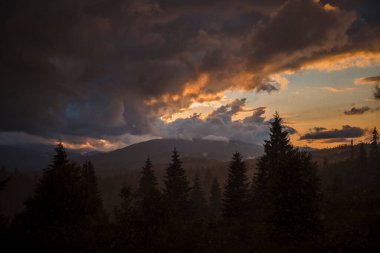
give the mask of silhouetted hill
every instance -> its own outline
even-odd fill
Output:
[[[156,165],[166,165],[170,161],[170,157],[173,147],[177,148],[182,158],[186,159],[189,164],[197,163],[204,164],[219,161],[224,162],[229,160],[234,152],[238,151],[243,154],[245,159],[249,159],[256,158],[262,154],[263,150],[262,146],[258,145],[235,141],[227,142],[222,141],[200,140],[164,139],[157,139],[135,144],[116,150],[108,152],[103,152],[83,150],[67,150],[69,157],[78,162],[82,162],[86,159],[90,160],[94,163],[95,167],[98,172],[119,172],[126,169],[131,170],[139,169],[148,155]],[[0,166],[4,166],[10,169],[17,169],[21,171],[40,171],[48,166],[51,161],[55,146],[44,144],[25,144],[16,146],[0,145]],[[313,156],[313,160],[322,166],[324,162],[332,163],[341,161],[350,156],[350,146],[339,146],[339,147],[324,149],[313,149],[301,147],[300,149],[311,152]],[[355,145],[353,149],[357,150],[359,146]]]
[[[348,159],[351,155],[351,149],[350,145],[342,145],[332,148],[319,149],[311,151],[310,151],[313,157],[313,160],[319,164],[321,168],[325,162],[329,164],[343,161]],[[359,145],[354,145],[353,150],[354,148],[354,156],[358,155],[359,149]],[[368,153],[369,151],[369,144],[364,144],[365,148]]]
[[[78,160],[88,159],[92,161],[98,171],[113,171],[123,169],[134,170],[140,168],[143,163],[148,156],[150,157],[154,164],[166,164],[170,161],[170,157],[173,149],[175,146],[183,159],[190,158],[198,158],[205,160],[228,161],[231,157],[233,153],[237,151],[243,154],[246,159],[255,158],[261,155],[263,151],[262,147],[258,145],[234,141],[227,142],[221,141],[200,140],[200,139],[193,140],[171,139],[156,139],[131,145],[121,149],[105,153],[99,153],[94,155],[84,156]]]

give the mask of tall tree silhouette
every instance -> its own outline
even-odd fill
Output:
[[[186,211],[188,204],[189,193],[190,189],[185,170],[184,170],[182,166],[182,162],[179,157],[178,151],[174,148],[172,155],[171,163],[169,165],[166,171],[165,186],[165,192],[166,196],[175,209],[179,211]]]
[[[207,206],[207,205],[202,187],[200,181],[199,176],[196,174],[194,177],[193,184],[191,188],[190,197],[190,202],[192,213],[195,219],[199,220],[205,217]]]
[[[127,186],[123,186],[120,192],[121,201],[121,205],[115,208],[115,221],[113,225],[114,239],[113,243],[112,248],[114,252],[134,252],[138,250],[136,250],[137,244],[136,240],[137,236],[136,225],[135,221],[137,216],[136,205],[136,200],[134,195],[131,189]]]
[[[218,181],[217,178],[214,178],[211,186],[210,193],[209,204],[210,218],[212,221],[216,221],[220,219],[221,217],[222,206],[221,193],[221,189]]]
[[[87,251],[88,248],[85,242],[89,241],[88,235],[93,226],[93,221],[87,217],[89,210],[93,211],[95,209],[89,203],[94,202],[89,200],[91,193],[84,191],[83,182],[82,171],[80,167],[68,161],[66,152],[61,142],[59,142],[55,150],[56,154],[54,155],[52,164],[44,170],[43,175],[36,187],[33,197],[26,201],[24,212],[17,216],[13,224],[13,230],[16,231],[17,238],[21,239],[24,243],[19,247],[28,247],[41,250],[80,251]]]
[[[66,166],[69,164],[69,161],[67,157],[68,157],[65,149],[61,140],[59,140],[59,141],[56,148],[55,149],[55,155],[54,155],[52,163],[50,164],[47,170],[57,170]]]
[[[379,138],[377,128],[375,127],[372,132],[372,137],[370,145],[370,157],[373,158],[377,158],[378,156],[378,144]]]
[[[139,185],[137,191],[138,196],[142,198],[143,198],[154,191],[157,191],[157,180],[153,170],[152,169],[152,164],[150,159],[149,156],[146,160],[144,167],[142,168],[140,182],[139,180]]]
[[[254,194],[254,202],[262,207],[266,206],[271,205],[271,199],[269,190],[273,183],[273,177],[274,171],[278,171],[282,161],[288,156],[289,152],[293,150],[293,148],[289,141],[288,133],[284,130],[282,124],[282,120],[277,112],[276,112],[270,128],[270,139],[265,141],[264,146],[264,150],[265,154],[259,159],[258,164],[258,169],[254,177],[252,187]]]
[[[101,245],[105,239],[106,235],[104,234],[104,230],[107,224],[107,220],[105,212],[103,206],[102,200],[100,192],[98,188],[98,183],[93,164],[89,161],[86,161],[82,166],[80,182],[80,187],[82,190],[82,206],[84,207],[83,214],[83,222],[87,227],[85,228],[86,232],[83,239],[86,246],[86,251],[91,252],[95,249],[99,249],[102,245]]]
[[[244,215],[247,206],[248,194],[248,187],[249,185],[247,175],[246,176],[247,170],[245,164],[240,153],[236,152],[233,156],[232,160],[229,167],[228,178],[224,193],[223,213],[224,217],[228,219],[231,218],[239,220]]]
[[[288,133],[284,128],[281,117],[276,113],[271,124],[270,133],[270,139],[265,141],[264,148],[265,153],[260,159],[258,163],[258,170],[254,178],[254,198],[255,208],[261,209],[260,217],[265,223],[267,227],[271,229],[270,233],[279,239],[296,241],[312,234],[316,231],[318,224],[318,210],[319,188],[318,181],[316,175],[316,164],[312,162],[310,153],[301,152],[293,148],[289,141]]]
[[[99,191],[98,186],[97,178],[95,174],[94,166],[93,165],[90,161],[86,161],[83,165],[81,175],[81,186],[83,190],[84,198],[84,199],[89,202],[87,204],[89,215],[102,215],[103,210],[102,203],[101,195]]]

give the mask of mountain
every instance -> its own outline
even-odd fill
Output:
[[[157,164],[167,164],[170,160],[171,152],[175,146],[179,152],[182,158],[196,158],[203,161],[207,160],[228,161],[234,152],[238,151],[242,153],[245,158],[254,158],[258,156],[262,153],[262,147],[258,145],[232,141],[230,142],[221,141],[201,140],[158,139],[148,141],[135,144],[116,150],[108,152],[88,152],[88,150],[75,150],[67,149],[69,158],[80,163],[87,159],[93,162],[98,171],[105,171],[131,169],[139,169],[148,156]],[[0,145],[0,166],[4,166],[10,169],[17,169],[23,171],[39,171],[47,167],[51,161],[54,154],[55,145],[41,144],[25,144],[13,146],[5,145]]]
[[[262,154],[263,150],[261,146],[242,142],[234,141],[227,142],[223,141],[216,141],[196,139],[194,140],[172,139],[156,139],[131,145],[121,149],[105,153],[100,153],[93,155],[86,155],[77,160],[82,161],[85,159],[91,160],[98,171],[112,171],[122,169],[127,169],[132,170],[140,168],[148,156],[156,164],[166,164],[170,162],[171,154],[174,147],[177,149],[182,159],[194,158],[206,160],[229,161],[233,153],[239,151],[246,159],[257,157]]]
[[[228,162],[231,158],[232,154],[237,151],[241,153],[245,159],[255,159],[263,153],[263,148],[259,145],[235,141],[226,142],[226,141],[203,140],[199,139],[192,140],[174,139],[157,139],[135,144],[116,150],[108,152],[103,152],[84,150],[75,150],[67,149],[68,157],[77,162],[81,163],[85,160],[91,160],[94,164],[98,172],[111,172],[140,169],[148,155],[155,165],[167,165],[170,161],[171,154],[174,147],[178,150],[182,159],[191,167],[199,167],[198,164],[202,164],[206,165],[210,162]],[[17,169],[23,171],[40,171],[48,166],[52,159],[55,146],[47,144],[25,144],[16,146],[0,145],[0,166],[4,166],[10,169]],[[322,166],[326,161],[330,163],[337,162],[345,159],[350,156],[350,146],[340,146],[333,148],[316,150],[306,147],[300,147],[301,150],[312,152],[313,160]],[[355,144],[355,150],[359,150]]]

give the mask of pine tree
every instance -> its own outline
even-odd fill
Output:
[[[137,190],[137,193],[139,197],[143,198],[154,191],[157,191],[156,186],[157,188],[157,180],[153,170],[152,169],[152,165],[151,161],[148,156],[146,160],[145,165],[142,169],[141,174],[142,174],[139,182],[139,186]]]
[[[217,178],[214,178],[211,186],[210,193],[209,205],[210,215],[210,219],[214,221],[216,221],[220,219],[221,215],[222,202],[221,197],[221,189],[218,182]]]
[[[82,174],[84,172],[81,167],[69,162],[66,152],[60,141],[55,149],[56,153],[50,166],[44,170],[43,175],[36,187],[34,195],[25,204],[25,210],[14,219],[13,228],[19,238],[25,242],[21,247],[35,247],[36,249],[52,251],[60,250],[65,252],[68,251],[85,251],[88,249],[86,243],[89,239],[88,235],[93,227],[93,219],[87,217],[89,213],[95,209],[88,204],[92,202],[92,193],[85,194],[84,188],[89,191],[94,185],[90,187],[83,187],[88,178],[85,181]],[[90,178],[95,176],[91,174]]]
[[[258,169],[254,177],[252,185],[254,200],[253,206],[255,209],[255,205],[260,204],[260,206],[270,205],[269,188],[273,186],[271,186],[273,179],[272,180],[274,171],[278,171],[282,161],[283,161],[293,149],[292,145],[290,144],[288,134],[283,128],[282,124],[282,120],[277,112],[276,112],[270,128],[270,139],[265,141],[264,146],[264,150],[265,154],[259,159],[258,164]]]
[[[370,157],[373,158],[377,158],[378,156],[378,144],[379,138],[376,126],[373,130],[372,135],[372,139],[370,145]]]
[[[55,149],[55,155],[54,155],[52,164],[49,165],[48,170],[53,170],[57,169],[62,168],[68,165],[69,163],[68,157],[65,149],[61,140],[59,140],[56,148]]]
[[[136,210],[136,200],[131,188],[127,186],[123,186],[120,192],[121,204],[115,208],[114,214],[115,216],[115,221],[113,225],[114,236],[112,248],[114,252],[136,252],[136,240],[137,236],[136,227],[136,223],[135,223],[138,212]]]
[[[318,225],[318,208],[319,190],[318,181],[316,175],[316,164],[312,162],[310,153],[301,152],[293,148],[289,141],[288,133],[284,128],[281,117],[276,113],[271,124],[270,133],[270,139],[265,141],[264,148],[265,153],[260,159],[258,163],[258,170],[254,177],[253,188],[253,206],[259,211],[254,213],[258,218],[263,220],[270,233],[278,239],[296,241],[309,235],[314,233],[317,229]]]
[[[93,165],[90,161],[86,161],[82,166],[81,179],[81,187],[83,190],[83,198],[86,203],[87,211],[89,217],[99,218],[103,216],[104,214],[103,206],[100,192],[98,186],[97,178],[95,174],[95,170]]]
[[[98,188],[98,183],[93,164],[89,161],[86,161],[83,165],[81,170],[80,187],[82,190],[82,205],[83,209],[82,218],[82,227],[85,231],[83,238],[83,244],[86,245],[86,251],[91,252],[100,247],[105,235],[103,234],[104,228],[107,224],[107,221],[102,201],[100,192]]]
[[[166,171],[165,188],[165,194],[169,201],[173,206],[173,207],[179,211],[186,211],[188,203],[189,193],[190,189],[185,170],[184,170],[182,166],[182,162],[179,157],[178,151],[174,148],[171,162],[169,166]]]
[[[230,163],[227,184],[224,193],[223,214],[225,218],[230,218],[238,220],[242,218],[245,214],[247,206],[248,194],[248,187],[249,185],[247,175],[246,176],[247,170],[245,164],[240,153],[236,152],[233,156],[232,160]]]
[[[190,203],[192,211],[192,213],[195,219],[201,219],[205,216],[206,210],[206,202],[203,190],[201,186],[200,180],[198,175],[196,174],[194,177],[193,185],[191,189],[190,196]]]

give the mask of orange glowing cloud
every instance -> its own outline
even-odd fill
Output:
[[[313,69],[321,71],[327,71],[327,72],[343,70],[352,67],[357,67],[362,68],[370,66],[380,65],[380,52],[375,52],[360,51],[356,52],[351,52],[334,55],[328,56],[308,63],[301,67],[301,70],[309,70]],[[291,71],[287,73],[295,73]]]

